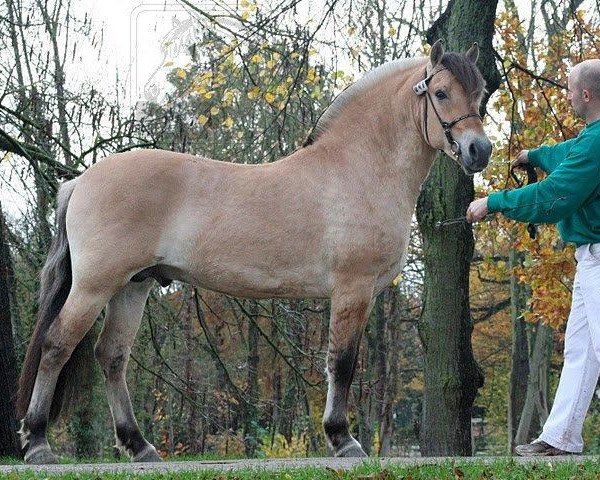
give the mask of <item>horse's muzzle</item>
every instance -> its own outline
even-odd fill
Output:
[[[492,148],[491,142],[485,137],[474,137],[469,140],[466,146],[461,145],[462,159],[463,166],[468,173],[474,173],[482,171],[487,165],[491,156]]]

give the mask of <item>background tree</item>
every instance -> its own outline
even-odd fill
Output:
[[[14,351],[13,332],[13,326],[10,303],[10,295],[12,275],[10,252],[5,236],[6,232],[3,217],[0,206],[0,363],[3,367],[0,373],[0,419],[0,456],[17,456],[21,453],[17,435],[17,421],[15,413],[15,398],[17,374],[16,369],[16,359]]]
[[[423,237],[425,272],[424,305],[419,327],[425,353],[425,379],[423,396],[423,419],[420,431],[421,454],[438,456],[453,455],[471,455],[471,410],[477,391],[483,384],[483,376],[473,356],[471,342],[472,323],[469,302],[469,271],[474,245],[471,225],[461,224],[442,229],[435,228],[435,222],[462,216],[474,195],[473,181],[448,157],[442,154],[435,163],[418,200],[417,216]],[[481,54],[478,64],[487,84],[487,96],[498,88],[499,78],[494,61],[492,47],[493,28],[497,1],[450,0],[445,11],[427,32],[429,44],[442,37],[450,51],[466,51],[474,41],[479,42]],[[481,113],[485,110],[486,98],[482,104]]]

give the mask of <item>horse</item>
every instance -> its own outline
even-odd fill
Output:
[[[250,165],[217,161],[198,156],[157,150],[139,150],[108,156],[59,188],[56,211],[57,231],[41,274],[38,318],[19,379],[17,410],[21,423],[20,436],[27,464],[41,464],[57,462],[47,440],[47,424],[56,418],[76,376],[66,372],[77,370],[77,347],[106,306],[103,326],[93,351],[102,368],[117,444],[135,462],[161,461],[155,447],[144,438],[137,424],[126,383],[126,367],[150,289],[156,280],[164,286],[174,279],[234,296],[252,298],[331,298],[331,311],[326,366],[328,389],[322,425],[331,451],[336,457],[367,456],[359,443],[350,433],[346,409],[361,337],[376,296],[397,277],[403,267],[415,203],[438,149],[448,154],[470,176],[486,167],[493,147],[484,132],[479,110],[486,84],[476,65],[479,51],[476,43],[465,53],[446,52],[438,41],[427,57],[393,60],[375,69],[340,94],[322,114],[304,147],[273,163]]]

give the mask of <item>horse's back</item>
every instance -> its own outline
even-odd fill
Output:
[[[154,265],[168,265],[171,272],[179,272],[182,280],[234,294],[249,296],[322,296],[326,294],[327,279],[324,273],[323,229],[318,196],[304,185],[292,182],[291,166],[281,163],[257,166],[233,164],[185,154],[156,150],[141,150],[107,157],[79,177],[67,213],[67,229],[75,268],[78,261],[86,272],[93,268],[93,277],[113,277],[121,283],[137,272]]]

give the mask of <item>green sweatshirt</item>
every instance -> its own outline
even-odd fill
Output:
[[[536,223],[556,223],[563,240],[578,245],[600,242],[600,119],[585,126],[576,138],[551,146],[544,146],[530,151],[528,157],[531,164],[542,169],[549,174],[544,180],[518,189],[501,191],[490,194],[487,205],[489,212],[500,212],[507,217],[518,221]]]

